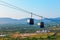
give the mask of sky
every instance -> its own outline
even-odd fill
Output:
[[[55,17],[60,17],[60,0],[0,0],[0,18],[6,18],[7,17],[7,18],[22,19],[22,18],[30,18],[31,15],[25,12],[25,11],[17,10],[17,9],[10,8],[6,6],[1,5],[1,4],[3,4],[1,1],[3,1],[8,3],[14,5],[22,9],[26,10],[35,14],[37,14],[37,15],[43,16],[43,17],[47,17],[47,18],[55,18]],[[33,15],[33,18],[39,18],[39,17]],[[5,5],[5,4],[4,5]]]

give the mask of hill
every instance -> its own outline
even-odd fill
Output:
[[[16,23],[24,24],[28,24],[27,20],[31,19],[29,18],[25,18],[17,20],[18,19],[6,18],[0,18],[0,24],[10,24],[14,23],[18,24]],[[46,23],[54,23],[52,22],[57,23],[55,22],[59,23],[60,23],[60,17],[56,18],[54,18],[42,19],[43,22]],[[42,20],[36,19],[34,19],[34,24],[35,24],[41,21]],[[51,22],[51,20],[52,20],[52,21]]]

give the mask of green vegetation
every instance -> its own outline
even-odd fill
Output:
[[[60,40],[60,35],[59,37],[53,38],[34,38],[36,37],[30,38],[31,37],[22,38],[16,37],[18,38],[11,38],[5,37],[1,37],[0,40]]]
[[[35,25],[31,26],[33,25],[29,25],[25,26],[27,25],[23,25],[17,24],[18,25],[14,24],[7,24],[3,25],[0,25],[0,34],[6,34],[8,36],[0,37],[0,40],[60,40],[60,35],[56,35],[59,33],[60,33],[60,27],[55,27],[51,26],[53,27],[44,28],[42,29]],[[37,35],[33,36],[27,36],[23,38],[19,36],[18,37],[14,36],[15,37],[11,36],[15,34],[17,35],[27,33],[36,33],[36,31],[42,30],[45,29],[46,30],[47,29],[54,33],[57,33],[53,35],[49,35],[49,33],[47,36],[47,33],[42,35],[41,36],[42,32],[41,34],[37,33]]]

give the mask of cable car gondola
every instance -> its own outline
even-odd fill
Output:
[[[32,18],[30,18],[30,22],[29,23],[30,25],[34,25],[34,19]]]
[[[44,22],[41,22],[40,24],[40,28],[44,28]]]
[[[32,17],[33,14],[31,12],[31,18],[29,19],[29,23],[30,25],[34,25],[34,19]]]

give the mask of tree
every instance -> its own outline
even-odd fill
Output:
[[[33,37],[32,40],[37,40],[37,38]]]

